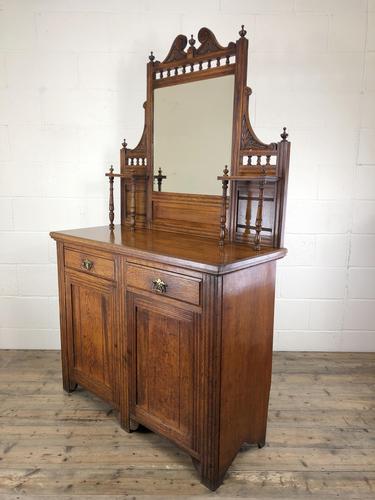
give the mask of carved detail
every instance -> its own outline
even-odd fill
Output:
[[[187,58],[187,54],[184,50],[187,44],[187,37],[184,35],[179,34],[175,39],[167,56],[163,62],[164,63],[176,61]]]
[[[218,51],[225,50],[225,47],[221,46],[218,42],[215,36],[212,31],[205,27],[200,29],[198,35],[198,39],[201,44],[197,50],[197,54],[202,55],[206,54],[210,52],[214,52]],[[227,48],[231,48],[235,47],[235,42],[230,42]]]
[[[256,135],[251,126],[249,118],[249,97],[251,94],[251,89],[247,87],[245,90],[246,92],[245,100],[244,105],[244,111],[242,119],[241,130],[241,141],[240,146],[241,150],[249,149],[266,150],[275,150],[277,146],[275,143],[266,144],[259,140]]]
[[[131,156],[135,154],[144,155],[146,155],[147,149],[147,121],[145,117],[144,127],[140,141],[138,143],[135,148],[131,149],[127,149],[127,153]],[[122,144],[125,149],[128,146],[124,138],[124,142]],[[146,101],[143,106],[146,110]]]

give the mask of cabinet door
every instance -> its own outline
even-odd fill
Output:
[[[115,309],[115,285],[91,276],[81,276],[77,274],[66,274],[67,324],[68,346],[70,370],[75,381],[109,402],[114,403],[114,381],[113,370],[115,351],[115,334],[116,330]]]
[[[195,450],[194,441],[194,406],[196,367],[196,350],[199,315],[192,311],[167,304],[157,297],[150,299],[128,293],[128,312],[132,374],[132,378],[135,382],[130,398],[131,413],[135,420],[181,444],[190,450]]]

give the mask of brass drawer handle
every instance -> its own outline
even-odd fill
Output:
[[[85,258],[82,262],[82,267],[86,270],[90,271],[93,268],[94,264],[92,261],[87,258]]]
[[[152,286],[153,290],[159,293],[166,293],[168,285],[162,280],[159,278],[152,280]]]

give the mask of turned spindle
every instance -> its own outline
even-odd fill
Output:
[[[263,209],[264,189],[265,181],[261,181],[259,187],[259,195],[257,212],[256,219],[255,229],[256,233],[255,235],[254,244],[255,250],[260,250],[261,246],[261,235],[262,227]]]
[[[222,205],[221,209],[220,228],[220,234],[219,245],[223,247],[226,234],[226,219],[227,201],[228,179],[223,177],[222,182]],[[223,171],[224,177],[228,177],[229,170],[228,169],[226,165]]]
[[[136,216],[136,185],[135,178],[133,175],[131,178],[131,187],[130,208],[130,227],[133,232],[135,230]]]
[[[109,175],[109,222],[110,220],[109,228],[111,231],[114,230],[114,196],[113,192],[114,176],[112,175],[114,170],[113,165],[110,166]]]

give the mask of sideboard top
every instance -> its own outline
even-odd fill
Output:
[[[286,255],[287,250],[283,248],[277,249],[267,248],[257,251],[250,246],[237,243],[227,243],[221,248],[215,240],[196,236],[172,233],[150,229],[141,229],[134,231],[118,224],[113,231],[109,231],[107,226],[94,227],[63,231],[51,232],[51,237],[55,240],[70,244],[84,245],[110,251],[117,254],[143,258],[172,265],[176,265],[213,274],[222,274],[259,264],[264,262],[281,258]]]

